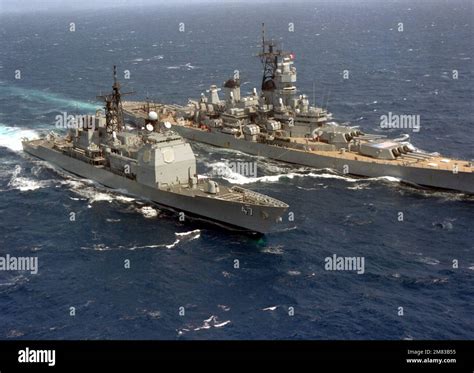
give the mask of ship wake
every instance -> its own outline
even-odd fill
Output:
[[[22,151],[22,138],[27,138],[31,140],[39,138],[39,134],[33,130],[24,129],[17,127],[12,127],[0,124],[0,146],[7,148],[15,152]]]
[[[145,245],[118,246],[112,247],[107,245],[103,243],[95,244],[90,247],[81,247],[82,250],[104,251],[119,250],[128,250],[133,251],[143,249],[172,249],[176,247],[181,244],[195,240],[200,238],[202,232],[198,229],[190,231],[184,232],[175,232],[175,240],[170,243],[164,243]]]
[[[234,171],[226,162],[215,162],[217,163],[207,164],[211,169],[208,175],[213,177],[218,176],[231,183],[240,185],[256,183],[273,183],[285,178],[287,179],[302,178],[330,179],[341,180],[350,183],[354,183],[372,181],[381,181],[395,183],[399,183],[401,180],[397,178],[389,176],[385,176],[369,178],[357,178],[339,174],[330,169],[314,170],[308,170],[307,168],[303,168],[290,172],[271,175],[266,175],[258,177],[254,177],[246,176]]]

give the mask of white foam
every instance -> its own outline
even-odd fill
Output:
[[[175,234],[178,238],[172,244],[168,245],[165,247],[169,249],[174,247],[182,241],[183,240],[178,237],[184,237],[188,240],[186,241],[191,241],[200,238],[200,230],[199,229],[195,230],[187,232],[175,233]]]
[[[96,202],[107,202],[111,203],[114,201],[116,201],[127,204],[131,203],[136,200],[130,197],[108,191],[106,188],[90,180],[85,179],[77,180],[71,179],[71,176],[61,170],[53,169],[67,179],[62,181],[61,180],[61,184],[69,186],[71,191],[86,199],[90,205]]]
[[[402,180],[400,179],[395,177],[389,176],[379,176],[381,177],[376,177],[364,179],[362,180],[380,181],[386,181],[391,182],[398,183]]]
[[[441,262],[440,261],[434,258],[427,257],[423,257],[418,260],[418,261],[425,264],[432,265],[437,265]]]
[[[288,275],[293,276],[297,276],[301,275],[301,272],[299,271],[288,271],[288,273],[287,271]]]
[[[368,184],[356,184],[356,185],[349,187],[346,189],[353,190],[360,190],[371,189],[368,186]]]
[[[38,181],[36,180],[23,177],[16,177],[14,180],[9,182],[8,186],[15,189],[22,191],[22,192],[27,191],[32,191],[43,188],[47,187],[50,185],[49,181]]]
[[[98,251],[107,251],[112,249],[106,245],[102,243],[98,244],[94,244],[93,246],[93,250]]]
[[[154,218],[158,216],[158,211],[149,206],[144,206],[139,209],[139,210],[145,218]]]
[[[217,162],[213,164],[208,164],[212,169],[211,175],[221,175],[221,177],[231,183],[240,185],[261,182],[268,182],[266,183],[278,182],[282,178],[292,179],[296,177],[307,177],[329,179],[338,179],[350,182],[355,182],[359,180],[348,177],[330,173],[323,173],[319,174],[310,172],[308,173],[294,172],[263,176],[259,177],[248,177],[234,171],[224,162]]]
[[[151,317],[155,319],[159,319],[161,316],[161,312],[159,311],[150,311],[146,313]]]
[[[262,251],[263,253],[277,255],[281,255],[284,253],[281,245],[277,247],[265,247]]]
[[[28,277],[21,274],[11,278],[6,282],[0,282],[0,286],[10,286],[21,285],[29,281],[29,279]]]
[[[22,129],[18,127],[11,127],[0,124],[0,145],[14,151],[22,151],[22,143],[21,145],[22,138],[27,138],[31,140],[39,138],[39,134],[34,130],[30,130]]]
[[[16,189],[24,192],[27,191],[31,191],[39,189],[49,187],[55,181],[51,180],[34,180],[36,179],[20,176],[22,169],[20,165],[16,165],[14,169],[11,173],[11,177],[7,185],[11,189]]]
[[[169,245],[165,245],[166,248],[169,249],[170,249],[176,246],[180,241],[179,239],[176,239],[173,243]]]
[[[128,249],[131,250],[141,249],[150,248],[154,249],[156,248],[160,248],[167,247],[167,245],[163,244],[158,244],[154,245],[148,245],[138,246],[134,246]]]
[[[319,179],[331,179],[342,180],[349,183],[354,183],[362,181],[377,181],[400,182],[400,179],[389,176],[385,176],[359,179],[334,173],[329,169],[324,169],[324,173],[304,172],[305,168],[298,170],[300,171],[257,177],[248,177],[234,171],[224,162],[218,162],[206,165],[212,169],[210,175],[220,175],[225,180],[233,184],[241,185],[260,182],[269,183],[277,182],[283,178],[293,179],[296,177],[303,178],[307,177]]]
[[[175,233],[176,237],[177,236],[183,237],[182,236],[194,235],[199,237],[200,235],[200,230],[198,229],[190,231],[187,232]]]
[[[128,202],[132,202],[136,200],[133,198],[122,195],[116,195],[115,198],[116,200],[127,203]]]
[[[319,189],[317,188],[306,188],[298,186],[296,186],[298,190],[299,189],[307,191],[314,191]],[[351,189],[350,187],[349,189]]]
[[[158,244],[154,245],[136,246],[129,248],[129,250],[132,250],[148,248],[163,248],[170,249],[176,247],[179,243],[185,239],[187,240],[185,241],[191,241],[200,238],[200,230],[192,230],[194,231],[175,233],[176,238],[174,242],[170,244]],[[181,237],[186,237],[184,238],[179,238]]]
[[[210,329],[212,327],[219,328],[229,324],[232,321],[228,320],[227,320],[223,322],[219,322],[217,316],[211,315],[211,317],[203,321],[203,325],[199,327],[192,329],[195,331]]]
[[[86,198],[89,202],[89,204],[92,204],[96,202],[100,202],[105,201],[110,203],[114,200],[114,196],[112,194],[106,193],[101,192],[93,189],[94,188],[86,188],[76,189],[72,188],[71,190],[76,193]]]
[[[223,322],[218,324],[214,324],[214,326],[215,328],[219,328],[224,326],[230,323],[232,321],[228,320]]]
[[[174,70],[178,70],[182,69],[191,70],[195,69],[196,67],[191,64],[191,63],[187,63],[183,65],[168,66],[167,69]]]

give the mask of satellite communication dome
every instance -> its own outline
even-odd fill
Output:
[[[167,121],[163,123],[165,127],[165,128],[170,129],[171,129],[172,126],[170,122]]]
[[[146,125],[146,129],[150,132],[152,132],[154,129],[153,125],[149,123]]]
[[[150,111],[148,114],[148,119],[154,121],[158,119],[158,114],[154,111]]]

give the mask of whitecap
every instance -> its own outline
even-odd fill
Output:
[[[195,231],[185,232],[175,232],[175,234],[176,238],[174,242],[170,244],[157,244],[153,245],[135,246],[134,246],[128,249],[132,250],[148,248],[163,248],[170,249],[175,247],[181,242],[184,240],[187,242],[200,238],[200,230],[193,230]],[[179,237],[184,237],[182,238]]]
[[[15,179],[10,181],[8,184],[9,188],[16,189],[23,192],[28,191],[32,191],[50,186],[50,181],[40,181],[28,178],[22,177],[16,177]]]
[[[296,186],[298,190],[299,189],[307,191],[314,191],[319,189],[316,188],[305,188],[300,186]],[[350,187],[349,189],[351,189]]]
[[[301,275],[301,272],[299,271],[295,271],[291,270],[287,272],[288,275],[293,276],[297,276]]]
[[[346,188],[349,190],[362,190],[369,189],[371,188],[367,186],[370,184],[356,184],[356,185],[349,187]]]
[[[139,209],[139,210],[144,217],[147,218],[153,218],[158,216],[158,211],[155,209],[149,206],[144,206]]]
[[[205,164],[213,170],[207,175],[211,176],[218,175],[225,180],[231,183],[241,185],[259,182],[265,182],[269,183],[276,182],[283,178],[292,179],[296,177],[305,177],[329,179],[337,179],[349,182],[355,182],[360,180],[331,173],[318,173],[308,172],[310,173],[292,172],[273,175],[269,175],[258,177],[248,177],[232,170],[226,162],[217,162],[212,164]]]
[[[217,316],[211,315],[208,319],[204,320],[202,325],[193,329],[195,331],[210,329],[211,327],[218,328],[222,327],[232,322],[230,320],[222,321],[224,322],[219,322]]]
[[[164,246],[168,249],[170,249],[176,246],[180,241],[181,240],[177,239],[171,244],[167,245]]]
[[[282,255],[284,252],[281,245],[276,247],[265,247],[261,252],[268,254],[278,255]]]
[[[190,231],[187,232],[175,233],[176,236],[186,236],[191,235],[200,236],[200,230],[198,229]]]
[[[22,151],[22,138],[27,138],[31,140],[39,138],[39,134],[34,130],[24,129],[17,127],[11,127],[1,124],[0,125],[0,145],[14,151]]]
[[[232,322],[229,320],[225,321],[221,323],[215,324],[214,325],[215,328],[219,328],[224,326]]]
[[[418,259],[419,262],[430,265],[437,265],[441,262],[440,261],[434,258],[427,257],[423,257]]]
[[[161,318],[161,312],[159,311],[148,311],[147,314],[149,316],[152,318],[157,319]]]
[[[21,165],[16,165],[14,169],[11,174],[11,177],[7,185],[11,189],[15,189],[19,190],[23,192],[28,191],[32,191],[50,186],[54,181],[52,180],[37,180],[27,177],[19,176],[22,171]]]

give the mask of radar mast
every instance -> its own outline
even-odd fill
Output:
[[[123,95],[132,94],[132,92],[121,93],[120,89],[121,87],[120,83],[117,79],[117,72],[116,65],[113,65],[113,71],[114,83],[112,87],[112,93],[106,95],[98,96],[96,97],[101,99],[105,101],[106,125],[107,134],[112,135],[115,131],[115,133],[120,132],[124,129],[124,121],[122,105],[121,98]]]
[[[263,73],[261,89],[264,92],[271,92],[275,90],[276,86],[274,79],[275,77],[275,73],[278,67],[279,58],[288,57],[292,57],[292,53],[283,51],[279,48],[277,43],[272,40],[265,40],[265,25],[266,24],[262,23],[262,51],[258,55],[260,58],[263,65]]]

